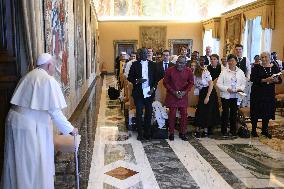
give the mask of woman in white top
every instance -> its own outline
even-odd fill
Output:
[[[196,137],[205,136],[205,137],[211,134],[212,134],[213,126],[215,126],[219,124],[220,118],[217,95],[216,91],[213,86],[213,83],[212,78],[209,71],[204,67],[205,58],[206,57],[202,56],[200,58],[200,62],[196,67],[194,71],[194,77],[195,95],[199,95],[199,100],[197,106],[195,118],[195,126],[196,124],[198,130],[195,134]],[[201,133],[200,134],[200,129],[204,129],[205,130]]]
[[[222,124],[221,131],[223,136],[227,135],[228,120],[229,121],[230,119],[230,132],[234,137],[236,134],[236,118],[238,105],[237,104],[239,95],[238,92],[243,92],[245,88],[246,84],[246,78],[243,71],[236,66],[237,64],[237,57],[234,55],[230,54],[227,58],[228,64],[228,68],[223,70],[220,75],[217,81],[217,86],[220,90],[220,93],[222,105],[222,118],[221,116]]]

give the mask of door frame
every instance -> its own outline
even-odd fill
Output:
[[[114,60],[113,58],[114,62],[116,61],[115,60],[118,55],[118,46],[124,44],[129,45],[133,45],[134,47],[134,51],[137,51],[138,44],[138,40],[115,40],[113,41],[114,51]],[[114,71],[115,69],[115,64],[114,65]]]

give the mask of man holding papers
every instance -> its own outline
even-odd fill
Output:
[[[151,60],[147,60],[147,56],[148,52],[146,48],[142,48],[139,52],[139,59],[133,63],[131,67],[129,72],[128,79],[133,85],[133,89],[132,94],[136,108],[136,122],[138,134],[137,140],[150,139],[151,135],[151,126],[152,108],[152,104],[158,80],[157,74],[155,75],[156,70],[156,66]],[[142,124],[143,109],[145,106],[144,123]]]

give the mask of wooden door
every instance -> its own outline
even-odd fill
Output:
[[[1,0],[0,3],[0,104],[1,102],[0,109],[0,170],[2,170],[3,158],[4,142],[5,120],[8,111],[10,107],[10,103],[9,102],[19,77],[18,70],[17,61],[16,34],[17,36],[16,29],[16,23],[15,19],[16,7],[16,1],[12,0]],[[1,178],[2,171],[0,171],[0,176]]]

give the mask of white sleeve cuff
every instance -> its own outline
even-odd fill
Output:
[[[61,132],[65,135],[66,135],[73,131],[74,128],[64,115],[60,109],[55,109],[57,110],[49,110],[48,112],[51,117],[52,120],[56,126],[59,130]]]

